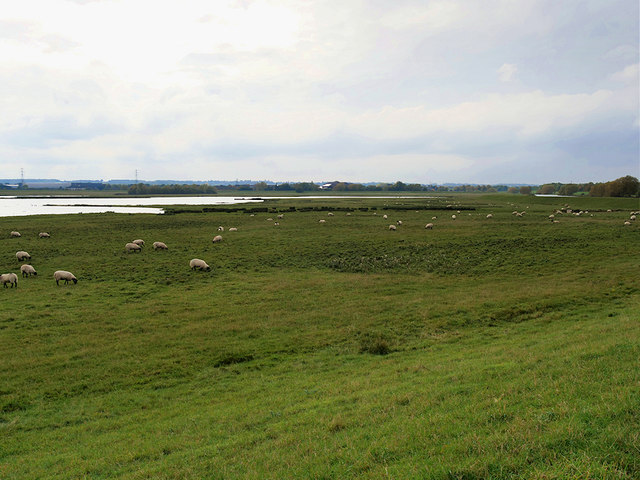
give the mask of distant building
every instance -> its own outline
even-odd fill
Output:
[[[319,187],[321,190],[331,190],[340,182],[336,181],[332,182],[323,184]]]

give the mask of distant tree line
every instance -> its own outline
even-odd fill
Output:
[[[205,194],[209,195],[218,193],[215,187],[205,184],[183,184],[161,185],[150,185],[141,183],[129,185],[128,194],[133,195],[148,195],[152,194],[171,195],[182,195]]]
[[[573,195],[588,195],[594,197],[636,197],[640,196],[640,181],[636,178],[632,176],[625,176],[609,182],[593,183],[594,182],[576,184],[572,183],[565,184],[559,183],[550,183],[541,185],[538,189],[536,193],[542,194]]]

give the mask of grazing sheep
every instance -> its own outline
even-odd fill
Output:
[[[39,238],[50,238],[50,234],[47,232],[40,232],[39,234]]]
[[[330,212],[328,212],[328,216],[334,216],[334,213]]]
[[[141,247],[141,246],[135,243],[126,243],[125,247],[125,251],[128,253],[133,252],[140,252],[142,248]]]
[[[351,214],[352,213],[348,212],[347,211],[346,216],[351,216]]]
[[[53,273],[55,274],[53,275],[57,285],[59,285],[59,280],[63,280],[65,281],[65,285],[68,284],[71,280],[75,284],[76,284],[78,280],[77,279],[71,272],[59,270]]]
[[[267,221],[273,221],[273,218],[267,218]]]
[[[214,243],[218,243],[222,241],[222,237],[221,235],[217,235],[213,238],[212,242]]]
[[[434,216],[433,215],[432,220],[436,220],[437,218],[438,217]]]
[[[630,226],[631,224],[631,222],[629,221],[625,221],[624,224],[626,226]]]
[[[154,242],[153,245],[153,249],[156,250],[168,250],[168,248],[166,244],[162,242]]]
[[[17,284],[18,278],[16,274],[14,273],[8,273],[0,275],[0,282],[2,282],[4,287],[7,288],[7,283],[11,283],[11,288],[16,287],[17,289]]]
[[[209,265],[207,263],[200,259],[192,259],[190,262],[190,268],[193,270],[199,270],[210,271],[211,269]]]
[[[15,237],[13,238],[21,237],[21,234],[20,233],[16,231],[12,231],[11,233],[10,231],[10,237]]]
[[[635,221],[636,219],[636,215],[631,215],[630,218],[631,221]]]
[[[278,222],[274,222],[274,226],[278,226],[281,224]]]
[[[139,245],[140,247],[144,247],[145,241],[141,239],[137,239],[132,242],[133,243]]]
[[[37,275],[37,274],[36,270],[32,266],[28,264],[23,264],[25,265],[22,265],[20,271],[21,269],[22,276],[24,277],[32,275]]]
[[[17,253],[16,251],[16,256],[18,260],[19,261],[28,260],[32,259],[31,258],[30,254],[24,251],[18,251]]]
[[[455,214],[454,214],[450,217],[454,220],[457,218]]]
[[[321,219],[320,218],[319,223],[325,223],[327,222],[323,219]]]
[[[235,232],[239,230],[235,227],[232,227],[227,231],[231,232]]]
[[[554,220],[555,216],[554,214],[550,214],[548,218],[552,221]]]
[[[278,220],[279,219],[283,219],[284,218],[284,214],[281,214],[277,215]]]
[[[217,229],[217,231],[222,232],[224,231],[224,227],[223,226],[219,226]]]
[[[397,223],[398,225],[402,225],[402,221],[400,220],[398,220]]]
[[[396,231],[397,228],[396,225],[391,224],[390,226],[389,224],[389,230],[394,231]]]
[[[486,215],[487,220],[488,219],[493,218],[493,215],[490,213]]]
[[[255,217],[255,214],[250,214],[250,217]]]
[[[425,229],[433,229],[434,225],[433,223],[428,223],[425,225]]]
[[[387,219],[388,217],[389,216],[385,214],[384,216],[383,214],[383,219]]]

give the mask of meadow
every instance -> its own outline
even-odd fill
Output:
[[[631,211],[640,209],[638,199],[540,197],[504,194],[416,198],[274,199],[258,205],[168,207],[166,215],[79,214],[0,218],[0,273],[20,271],[15,251],[27,250],[39,275],[18,280],[18,288],[0,288],[0,479],[112,479],[284,479],[640,479],[640,220],[625,227]],[[75,273],[79,283],[56,286],[52,273],[60,268]],[[140,237],[147,243],[141,253],[124,253],[124,244]],[[213,267],[210,272],[189,270],[189,260],[198,257]],[[547,217],[567,205],[583,215],[556,214],[557,224]],[[219,225],[225,227],[221,244],[211,243]],[[165,241],[169,251],[152,251],[153,241]],[[51,239],[38,239],[40,231],[50,232]],[[21,238],[9,238],[11,230],[21,231]],[[401,219],[396,231],[387,229]]]

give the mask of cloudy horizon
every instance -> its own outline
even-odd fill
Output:
[[[8,3],[0,14],[0,100],[0,178],[17,178],[23,168],[27,178],[120,179],[137,177],[150,180],[265,179],[276,181],[322,181],[505,184],[581,183],[607,181],[627,175],[640,176],[638,1],[549,0],[431,1],[218,1],[153,2],[149,0],[26,0]]]

